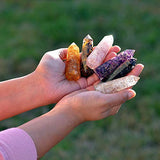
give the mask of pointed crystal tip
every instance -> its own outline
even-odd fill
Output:
[[[126,49],[125,51],[132,53],[135,53],[136,50],[132,49]]]
[[[107,35],[106,37],[105,35],[101,41],[106,41],[108,43],[114,44],[113,43],[114,40],[113,35]]]
[[[92,41],[92,37],[88,34],[85,38],[86,39],[91,39]]]
[[[113,35],[108,35],[103,38],[109,39],[113,41],[114,37],[113,39]]]
[[[127,49],[123,51],[129,55],[134,56],[135,50],[131,49]]]
[[[74,42],[70,45],[76,45]]]

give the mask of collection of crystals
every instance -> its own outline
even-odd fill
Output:
[[[139,78],[139,77],[132,75],[125,76],[134,68],[136,64],[136,60],[137,59],[133,58],[135,50],[127,49],[121,52],[116,56],[109,60],[105,62],[103,62],[106,56],[113,44],[113,35],[105,36],[94,49],[93,51],[93,40],[90,35],[87,35],[83,40],[82,50],[82,54],[80,56],[79,47],[74,43],[73,43],[68,47],[65,72],[66,78],[70,81],[77,81],[81,76],[84,77],[88,77],[92,75],[94,72],[98,76],[101,81],[100,83],[94,86],[95,90],[99,91],[103,93],[112,93],[117,92],[126,88],[130,87],[134,85],[138,82]]]

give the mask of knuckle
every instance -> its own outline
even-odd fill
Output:
[[[108,101],[105,100],[106,105],[110,107],[111,107],[115,104],[113,104],[114,100],[111,96],[110,99],[106,100]]]
[[[119,111],[119,110],[118,108],[115,112],[116,115]]]
[[[109,116],[112,116],[116,114],[113,112],[109,114],[111,115]]]
[[[115,115],[117,112],[115,109],[112,113],[112,115]]]
[[[118,113],[119,109],[116,108],[115,110],[114,108],[111,114],[114,115]]]
[[[121,97],[121,103],[123,103],[128,100],[128,96],[127,92],[122,92],[124,93],[120,95]]]

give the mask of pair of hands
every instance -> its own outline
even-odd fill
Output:
[[[66,59],[67,49],[60,49],[48,52],[44,55],[34,73],[37,75],[39,81],[41,86],[43,87],[44,95],[47,100],[47,104],[59,102],[53,110],[62,108],[70,111],[70,113],[74,113],[75,116],[78,117],[81,122],[85,121],[96,120],[104,118],[108,116],[113,115],[117,113],[120,107],[125,101],[134,97],[136,93],[130,89],[126,89],[120,92],[113,94],[105,94],[95,91],[93,85],[99,81],[98,77],[94,74],[87,78],[82,77],[77,81],[68,81],[65,77],[65,63],[64,59]],[[110,50],[106,57],[104,61],[108,60],[115,56],[120,50],[120,46],[113,46]],[[139,76],[143,69],[143,64],[137,64],[133,70],[128,74]]]
[[[120,107],[125,101],[134,97],[136,93],[130,89],[126,89],[120,92],[112,94],[104,94],[94,90],[93,85],[99,81],[98,77],[94,74],[88,78],[81,78],[77,81],[68,81],[65,77],[65,63],[64,59],[66,59],[67,49],[60,49],[54,51],[48,52],[44,55],[38,66],[34,72],[22,80],[22,90],[28,90],[24,93],[25,97],[21,97],[20,100],[25,99],[26,105],[21,107],[21,111],[22,110],[30,105],[30,109],[43,105],[54,103],[57,103],[55,107],[49,112],[19,127],[28,133],[32,138],[36,147],[38,158],[41,157],[54,146],[59,142],[77,126],[81,123],[88,121],[103,119],[104,118],[117,113]],[[104,61],[108,60],[115,56],[120,50],[119,46],[115,46],[111,48]],[[138,76],[141,72],[143,68],[143,65],[139,64],[132,70],[131,74]],[[27,84],[32,84],[25,88],[23,87]],[[21,79],[17,82],[21,83]],[[18,89],[15,93],[19,93]]]

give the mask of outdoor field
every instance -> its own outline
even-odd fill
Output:
[[[141,75],[138,84],[133,88],[137,94],[135,98],[122,105],[122,107],[117,115],[101,120],[93,122],[87,122],[79,126],[71,132],[68,136],[45,155],[41,160],[156,160],[160,159],[160,8],[160,0],[110,0],[112,1],[104,0],[65,0],[54,1],[48,0],[34,0],[30,1],[24,0],[0,0],[0,81],[6,80],[26,75],[34,71],[45,52],[61,48],[67,48],[73,41],[81,48],[83,38],[89,33],[94,40],[94,45],[97,45],[104,36],[112,34],[114,37],[114,43],[120,46],[122,50],[129,49],[136,49],[135,56],[138,63],[142,63],[145,67]],[[54,107],[54,104],[48,106],[44,106],[0,122],[0,129],[2,130],[20,125],[48,111]]]

